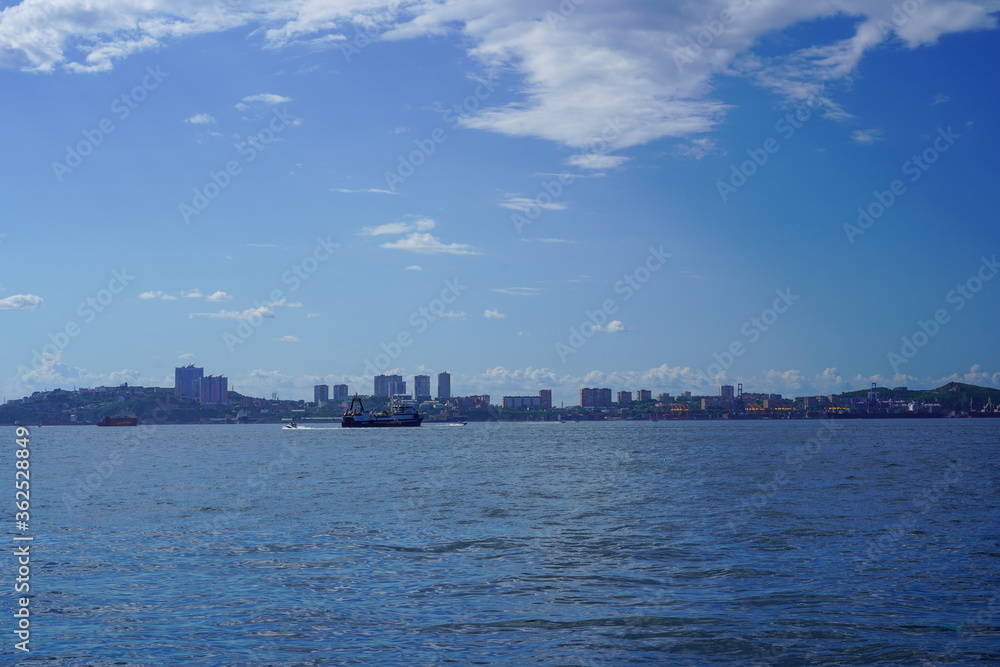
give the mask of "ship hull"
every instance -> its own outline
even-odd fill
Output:
[[[351,418],[346,418],[342,420],[341,428],[370,428],[393,427],[419,427],[423,419],[409,420],[389,420],[381,421],[376,419],[372,420],[359,421]]]
[[[106,427],[118,427],[137,426],[139,422],[139,418],[110,418],[106,417],[102,420],[96,423],[97,426]]]

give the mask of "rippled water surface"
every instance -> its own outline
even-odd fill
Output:
[[[379,430],[342,430],[334,425],[291,431],[274,426],[46,427],[32,430],[32,652],[24,664],[95,665],[545,664],[962,665],[1000,662],[1000,420],[688,423],[482,424]],[[13,656],[12,592],[4,596],[4,661]],[[13,478],[13,429],[6,428],[2,462]],[[12,586],[15,566],[9,556],[1,574]]]

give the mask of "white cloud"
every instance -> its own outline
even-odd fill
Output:
[[[388,190],[376,188],[358,189],[335,188],[331,191],[342,193],[371,193],[391,195],[398,195],[398,193]]]
[[[194,359],[196,355],[192,353],[183,353],[178,356],[178,359],[186,360],[189,359]]]
[[[425,254],[481,255],[469,245],[456,243],[446,244],[442,243],[439,238],[427,233],[412,233],[404,238],[393,242],[383,243],[379,247],[390,249],[396,249]]]
[[[576,154],[567,159],[566,163],[572,166],[584,169],[593,169],[598,170],[617,168],[630,159],[624,156],[619,156],[589,153],[584,154]]]
[[[498,206],[522,212],[525,212],[534,207],[543,210],[562,210],[566,209],[566,205],[561,203],[553,202],[544,203],[530,198],[509,195],[506,199],[498,204]]]
[[[184,122],[192,124],[214,124],[217,120],[212,116],[205,113],[200,113],[192,116],[184,120]]]
[[[594,325],[590,328],[594,331],[599,331],[607,333],[618,333],[627,331],[627,329],[620,320],[613,320],[602,326],[598,325]]]
[[[173,301],[177,300],[177,296],[169,295],[159,290],[151,291],[142,292],[138,296],[139,299],[146,300],[158,299],[166,301]]]
[[[852,133],[851,137],[854,142],[861,145],[868,145],[876,142],[882,140],[882,131],[878,129],[868,129],[866,130],[856,130]]]
[[[6,298],[0,299],[0,310],[27,310],[36,309],[42,305],[44,301],[40,296],[29,294],[17,294]]]
[[[541,238],[533,239],[523,238],[520,240],[527,242],[531,242],[531,241],[543,243],[573,244],[577,244],[581,242],[578,241],[559,238]]]
[[[433,229],[436,225],[435,221],[429,218],[418,218],[413,220],[407,220],[385,224],[374,227],[363,227],[360,233],[367,236],[388,235],[400,235],[415,232],[425,232]]]
[[[488,309],[484,311],[484,316],[489,319],[502,319],[506,318],[506,314],[501,312],[496,309]]]
[[[406,267],[406,270],[413,271],[423,271],[422,267],[418,265],[410,265]]]
[[[185,298],[201,298],[204,296],[199,288],[194,288],[194,289],[181,292],[181,296]]]
[[[299,337],[292,335],[287,335],[271,339],[277,342],[297,343],[301,340]]]
[[[465,311],[447,311],[442,313],[441,313],[440,317],[451,319],[461,319],[463,320],[467,318],[467,315]]]
[[[205,297],[206,301],[213,302],[220,302],[232,300],[232,296],[223,291],[217,291],[212,294]]]
[[[522,296],[539,295],[541,292],[540,288],[526,287],[509,287],[507,288],[491,288],[491,291],[509,295]]]
[[[282,96],[268,93],[259,94],[245,97],[242,100],[243,103],[248,103],[259,102],[270,105],[288,103],[292,101],[292,98]]]
[[[190,313],[188,318],[199,317],[204,317],[218,319],[249,320],[262,318],[267,319],[271,319],[275,317],[272,307],[283,304],[274,303],[247,309],[242,311],[222,310],[216,313]]]
[[[268,50],[296,44],[331,49],[363,30],[373,42],[454,34],[486,72],[504,71],[520,78],[500,100],[489,99],[499,82],[491,80],[479,84],[487,96],[479,110],[460,120],[465,127],[556,142],[579,152],[568,161],[583,168],[603,169],[620,166],[626,158],[612,153],[666,137],[686,138],[710,131],[723,121],[728,108],[713,85],[720,76],[741,76],[778,92],[789,102],[814,101],[825,114],[842,118],[848,115],[830,96],[831,84],[849,80],[866,53],[896,38],[910,48],[933,44],[943,35],[997,27],[997,0],[926,0],[899,22],[892,19],[899,0],[828,0],[824,2],[721,0],[709,3],[567,3],[547,9],[535,3],[494,0],[361,0],[231,3],[169,3],[164,0],[96,0],[86,3],[57,3],[52,0],[25,0],[0,12],[0,65],[45,73],[61,69],[77,72],[109,71],[117,61],[195,36],[243,27]],[[763,38],[793,26],[840,15],[854,18],[853,34],[837,42],[807,47],[792,53],[762,56],[751,51]],[[280,104],[290,99],[270,92],[246,97],[242,103]],[[573,9],[567,16],[560,14],[563,5]],[[722,25],[712,33],[708,25]]]
[[[932,103],[935,105],[949,102],[951,98],[949,95],[942,93],[938,93],[935,97]]]
[[[317,313],[311,312],[306,314],[307,319],[310,319],[315,318],[320,316],[320,313]]]
[[[686,144],[679,145],[677,149],[677,154],[683,157],[690,157],[699,160],[707,156],[721,151],[719,149],[714,140],[706,137],[690,139]]]

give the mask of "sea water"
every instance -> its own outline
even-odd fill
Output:
[[[293,430],[261,425],[143,426],[132,428],[52,427],[30,429],[31,519],[27,532],[14,529],[15,432],[5,427],[0,463],[8,472],[8,554],[3,563],[3,664],[76,665],[616,665],[949,665],[986,664],[1000,660],[1000,420],[826,421],[749,422],[478,423],[370,430],[321,425]],[[15,535],[30,535],[30,654],[15,649]]]

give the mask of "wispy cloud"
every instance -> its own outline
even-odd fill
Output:
[[[390,235],[400,235],[413,232],[425,232],[433,229],[436,225],[435,220],[428,218],[418,218],[413,220],[407,220],[379,225],[375,227],[363,227],[360,233],[367,236]]]
[[[583,169],[589,169],[600,170],[617,168],[630,159],[624,156],[620,156],[600,154],[585,153],[572,156],[566,160],[566,164]]]
[[[216,313],[190,313],[188,318],[203,317],[219,319],[248,320],[252,318],[261,318],[270,319],[276,317],[270,306],[260,306],[242,311],[222,310]]]
[[[868,145],[876,142],[882,140],[882,131],[878,129],[868,129],[866,130],[856,130],[852,133],[851,138],[855,143],[862,145]]]
[[[376,188],[358,189],[337,188],[333,188],[332,191],[342,193],[370,193],[392,195],[397,195],[399,194],[390,190]]]
[[[276,244],[249,243],[246,244],[247,247],[268,248],[278,247]]]
[[[526,238],[522,237],[521,240],[525,242],[551,243],[570,244],[576,244],[581,243],[578,241],[559,238]]]
[[[526,287],[509,287],[505,288],[492,288],[491,291],[509,295],[522,296],[527,296],[538,295],[542,292],[540,288]]]
[[[952,98],[950,96],[944,93],[938,93],[935,97],[932,103],[935,105],[949,102]]]
[[[618,333],[627,331],[627,329],[620,320],[613,320],[602,326],[598,325],[594,325],[591,327],[593,331],[598,331],[606,333]]]
[[[423,254],[479,255],[481,253],[473,249],[470,245],[457,243],[445,244],[437,237],[428,233],[412,233],[404,238],[396,241],[380,244],[382,248],[403,250]]]
[[[199,288],[195,288],[190,290],[184,291],[181,292],[181,296],[185,298],[202,298],[204,295]]]
[[[406,270],[413,271],[423,271],[422,267],[418,265],[411,265],[406,267]]]
[[[277,342],[298,343],[302,341],[299,337],[292,335],[287,335],[271,339]]]
[[[489,319],[502,319],[506,318],[506,314],[501,312],[496,309],[488,309],[484,311],[484,316]]]
[[[217,291],[212,294],[205,297],[206,301],[213,302],[220,302],[232,300],[232,296],[223,291]]]
[[[683,157],[688,157],[700,160],[707,156],[717,153],[723,152],[718,147],[715,141],[706,137],[690,139],[688,142],[677,147],[677,154]]]
[[[521,212],[525,212],[534,207],[543,210],[549,211],[566,209],[566,205],[558,202],[552,202],[544,203],[534,199],[518,196],[508,195],[506,199],[498,203],[498,206],[514,210]]]
[[[542,138],[581,152],[568,162],[586,170],[620,167],[627,158],[612,153],[667,137],[694,137],[717,128],[729,110],[713,81],[720,75],[740,76],[777,91],[791,102],[814,98],[828,114],[848,116],[828,95],[832,84],[849,79],[866,53],[884,44],[893,34],[909,48],[933,44],[943,35],[997,27],[996,4],[990,1],[931,2],[882,32],[892,11],[892,0],[864,3],[850,0],[804,3],[799,0],[774,0],[765,6],[740,0],[716,3],[644,3],[624,13],[617,3],[574,3],[571,18],[549,11],[545,16],[533,3],[483,2],[400,2],[396,0],[348,0],[325,3],[216,3],[209,12],[200,3],[169,3],[164,0],[125,4],[99,0],[85,4],[25,0],[0,12],[0,65],[39,72],[91,72],[111,70],[116,62],[195,36],[243,28],[269,50],[304,45],[328,49],[353,38],[358,25],[388,41],[457,33],[470,55],[489,69],[507,71],[520,78],[515,100],[484,105],[459,121],[464,126],[512,136]],[[837,42],[764,58],[753,50],[763,36],[838,14],[853,18],[852,34]],[[733,18],[695,52],[689,47],[722,13]],[[281,104],[291,98],[271,93],[246,96],[242,103]]]
[[[214,117],[206,113],[198,113],[184,120],[185,123],[200,125],[205,124],[213,124],[217,121]]]
[[[260,102],[269,105],[274,105],[292,102],[292,98],[269,93],[260,94],[244,97],[242,100],[243,103],[249,103]]]
[[[0,300],[0,310],[30,310],[39,308],[44,302],[43,298],[36,295],[28,294],[17,294]]]

